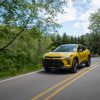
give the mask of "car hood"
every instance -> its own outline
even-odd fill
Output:
[[[72,52],[50,52],[48,53],[47,53],[43,56],[48,57],[69,57],[74,53]]]

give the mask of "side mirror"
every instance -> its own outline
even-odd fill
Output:
[[[78,52],[83,52],[83,50],[81,49],[79,49]]]

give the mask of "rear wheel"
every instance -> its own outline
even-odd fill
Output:
[[[87,62],[85,64],[86,67],[90,67],[91,63],[91,58],[89,57]]]
[[[78,63],[77,59],[74,59],[73,62],[71,70],[72,73],[77,73],[77,68],[78,70],[77,66],[78,68]]]

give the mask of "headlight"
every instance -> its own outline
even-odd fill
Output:
[[[68,56],[64,56],[62,57],[66,59],[68,64],[70,64],[70,60],[72,56],[73,55]]]

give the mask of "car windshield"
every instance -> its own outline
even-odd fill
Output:
[[[54,52],[75,52],[77,47],[76,45],[62,45],[60,46],[53,51]]]

